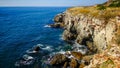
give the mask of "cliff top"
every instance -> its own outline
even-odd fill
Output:
[[[89,15],[97,18],[101,18],[106,20],[110,20],[108,19],[113,18],[119,15],[120,15],[120,0],[109,0],[109,1],[103,4],[95,5],[95,6],[81,7],[76,7],[70,8],[66,11],[68,12],[75,16],[80,14]]]

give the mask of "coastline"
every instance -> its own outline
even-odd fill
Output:
[[[84,7],[76,7],[72,8],[68,8],[66,11],[55,16],[54,21],[56,22],[50,27],[58,28],[62,28],[64,29],[63,36],[62,34],[63,40],[64,40],[70,43],[72,43],[73,50],[71,51],[67,51],[63,54],[56,54],[50,62],[51,65],[56,66],[62,66],[64,68],[70,67],[73,68],[89,68],[103,66],[103,63],[107,63],[107,61],[111,61],[112,63],[113,64],[109,63],[112,65],[118,68],[119,68],[119,63],[120,52],[119,50],[120,48],[118,43],[117,42],[116,37],[117,39],[116,34],[120,34],[118,32],[120,31],[119,27],[120,19],[119,21],[120,17],[119,14],[117,15],[113,18],[107,19],[107,21],[106,21],[103,16],[102,18],[94,17],[88,14],[87,15],[79,11],[84,9]],[[81,51],[83,50],[81,49],[85,49],[86,47],[87,52],[83,54]],[[76,12],[78,11],[81,13],[74,15],[73,16],[74,12]],[[60,60],[59,61],[60,57],[62,59],[60,56],[64,57],[66,59]],[[114,54],[113,54],[109,51],[114,50],[115,50]],[[91,9],[95,7],[96,6],[92,6]],[[113,8],[113,10],[117,10],[115,9]],[[109,64],[105,66],[107,66],[110,64],[108,63]],[[117,52],[118,52],[119,52],[118,55]],[[116,62],[116,63],[113,62],[117,61]],[[96,65],[100,64],[99,65],[99,66]],[[86,6],[85,9],[87,8]],[[119,12],[119,7],[118,10]],[[101,60],[103,61],[98,61]],[[96,61],[98,62],[93,62]],[[105,11],[107,11],[106,9]],[[85,48],[83,48],[84,46]],[[108,59],[105,59],[106,58]],[[115,59],[117,60],[114,60]]]

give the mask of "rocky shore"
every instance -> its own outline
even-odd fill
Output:
[[[120,15],[119,10],[115,11],[117,10],[112,9],[113,12],[117,12],[119,14],[117,14],[113,17],[108,16],[108,18],[104,16],[102,16],[102,18],[97,17],[87,13],[88,14],[86,14],[78,10],[81,10],[85,8],[83,7],[73,7],[75,8],[70,8],[63,13],[56,15],[54,19],[55,23],[49,26],[56,28],[62,28],[64,29],[63,36],[62,34],[63,40],[64,40],[68,42],[73,44],[73,48],[74,47],[72,51],[67,51],[63,54],[57,54],[51,59],[50,64],[53,66],[60,66],[63,68],[120,68],[120,42],[119,44],[120,36]],[[99,10],[99,13],[103,12],[104,14],[103,10]],[[81,49],[86,49],[85,51],[87,52],[83,53],[84,50]],[[80,12],[76,14],[77,10],[78,11]],[[104,10],[107,11],[107,10],[108,9]],[[83,47],[78,47],[81,46]],[[120,9],[119,7],[118,9]],[[84,48],[85,47],[87,48]]]

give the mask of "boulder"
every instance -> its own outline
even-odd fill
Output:
[[[39,45],[38,47],[37,45],[34,49],[34,51],[37,51],[37,53],[40,49]]]
[[[53,65],[60,65],[66,63],[64,62],[68,60],[68,59],[65,55],[61,54],[57,54],[51,59],[50,64]]]
[[[70,68],[78,68],[78,63],[76,59],[72,58],[70,64]]]
[[[71,52],[71,55],[75,57],[74,58],[78,59],[78,60],[82,59],[82,54],[79,52]]]

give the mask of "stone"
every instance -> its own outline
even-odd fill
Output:
[[[37,45],[34,49],[34,51],[37,51],[37,53],[40,49],[39,45],[38,47]]]
[[[51,59],[50,64],[53,65],[60,65],[66,63],[64,62],[68,60],[68,59],[65,55],[61,54],[57,54]]]
[[[79,68],[83,68],[88,65],[90,64],[90,60],[92,60],[93,56],[91,55],[87,56],[84,56],[81,61]]]
[[[84,68],[85,66],[84,62],[83,64],[82,62],[79,66],[79,68]]]
[[[76,59],[72,58],[70,64],[70,68],[78,68],[78,63]]]
[[[71,52],[71,55],[75,57],[74,58],[78,59],[78,60],[82,59],[82,54],[79,52]]]
[[[53,28],[62,28],[63,26],[63,24],[61,23],[56,23],[48,25]]]
[[[68,29],[67,31],[66,29],[63,33],[63,38],[64,40],[69,42],[69,41],[77,39],[75,38],[78,36],[72,33],[69,33]]]

